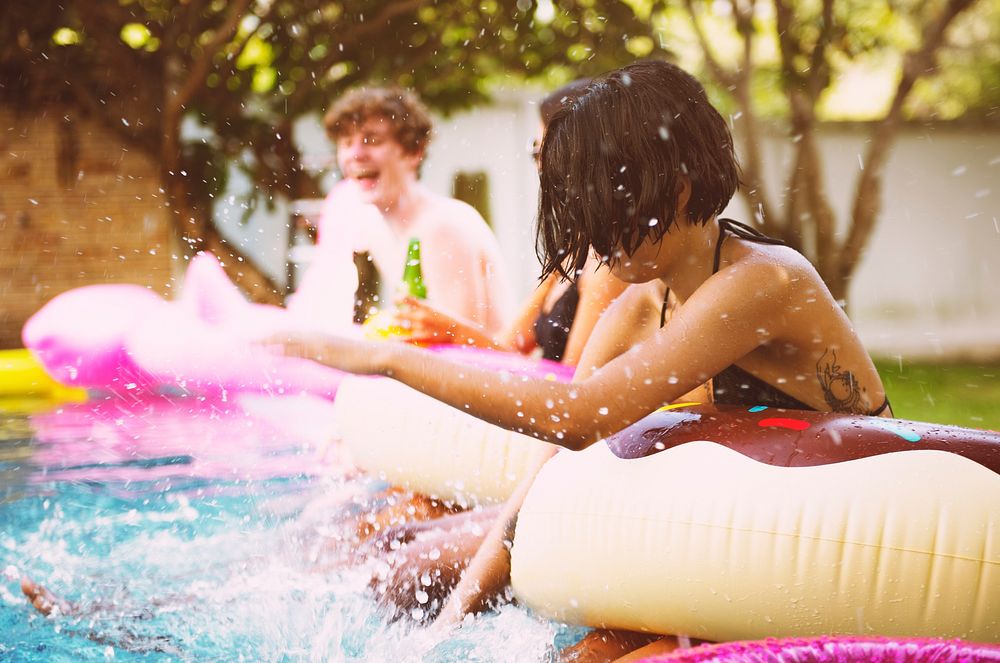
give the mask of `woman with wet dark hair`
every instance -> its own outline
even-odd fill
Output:
[[[738,170],[729,129],[695,78],[670,63],[650,61],[631,65],[604,76],[553,116],[542,144],[538,246],[544,272],[574,277],[593,248],[617,278],[634,285],[612,304],[596,325],[570,384],[536,380],[511,381],[508,376],[457,366],[431,353],[398,344],[370,344],[330,337],[283,339],[286,353],[314,359],[349,372],[389,376],[498,426],[527,433],[569,450],[581,450],[700,387],[715,401],[879,415],[889,414],[885,391],[877,371],[849,321],[811,264],[802,255],[742,224],[718,217],[738,187]],[[524,482],[508,502],[503,516],[490,531],[438,620],[443,624],[455,623],[488,593],[503,588],[509,573],[507,547],[516,513],[531,481]],[[549,457],[540,452],[538,467]]]
[[[724,209],[738,188],[739,174],[730,133],[724,121],[709,103],[700,84],[677,67],[660,61],[634,65],[593,83],[585,94],[559,108],[553,115],[541,155],[539,221],[538,233],[544,274],[582,266],[591,248],[608,259],[630,257],[647,237],[657,243],[685,213],[687,222],[705,225]]]

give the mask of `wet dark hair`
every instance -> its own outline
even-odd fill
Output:
[[[347,92],[330,108],[324,117],[324,125],[328,135],[333,141],[352,132],[371,118],[380,117],[388,121],[394,138],[408,154],[424,153],[431,137],[432,127],[429,111],[413,92],[397,87],[360,87]]]
[[[708,100],[704,88],[694,77],[671,63],[645,60],[612,72],[592,82],[584,94],[562,105],[550,120],[542,146],[537,241],[537,250],[544,277],[554,272],[574,279],[586,262],[591,246],[604,261],[614,260],[618,251],[630,256],[648,236],[657,241],[674,225],[683,176],[688,178],[692,189],[686,209],[689,222],[705,223],[724,209],[739,186],[739,170],[728,125]]]
[[[577,100],[588,91],[592,79],[583,78],[575,80],[551,92],[542,99],[539,105],[539,112],[541,120],[544,126],[548,125],[554,115],[565,105]]]

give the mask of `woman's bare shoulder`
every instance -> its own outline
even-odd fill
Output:
[[[735,296],[774,297],[780,298],[795,296],[800,293],[826,293],[827,289],[815,267],[801,253],[787,246],[754,245],[751,249],[716,274],[713,280],[724,282],[725,289]]]
[[[629,285],[621,295],[616,298],[600,317],[583,350],[577,369],[577,379],[583,379],[599,368],[649,337],[659,326],[660,307],[666,289],[656,280],[650,283]]]

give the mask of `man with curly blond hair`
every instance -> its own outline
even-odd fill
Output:
[[[410,92],[397,88],[366,87],[348,92],[331,107],[324,119],[325,128],[336,149],[337,162],[342,177],[326,199],[319,225],[320,258],[333,246],[343,260],[345,246],[357,253],[367,253],[378,270],[380,307],[392,304],[393,290],[400,281],[408,239],[415,237],[421,241],[422,269],[430,303],[444,311],[494,332],[505,326],[513,298],[496,238],[474,207],[431,191],[419,182],[419,173],[432,133],[432,122],[426,107]],[[299,289],[322,291],[322,270],[310,270]]]

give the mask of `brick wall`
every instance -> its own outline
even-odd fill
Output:
[[[15,114],[12,109],[0,107],[0,348],[20,347],[20,329],[29,316],[58,293],[86,284],[124,282],[146,285],[161,294],[169,294],[172,272],[171,235],[154,162],[122,146],[111,133],[87,120],[69,120],[60,109],[50,108],[41,113]]]

